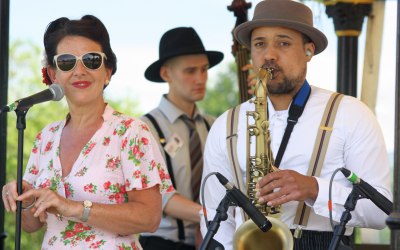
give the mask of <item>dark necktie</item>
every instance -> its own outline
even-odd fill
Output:
[[[189,148],[191,168],[191,180],[192,196],[194,201],[199,201],[199,196],[201,181],[203,166],[203,156],[200,138],[195,126],[195,121],[191,119],[186,116],[181,117],[189,129]]]

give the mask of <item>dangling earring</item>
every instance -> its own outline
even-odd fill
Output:
[[[105,86],[109,85],[110,82],[111,81],[107,79],[105,82]]]

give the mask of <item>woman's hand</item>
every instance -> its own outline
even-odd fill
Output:
[[[3,186],[2,193],[2,198],[4,206],[7,212],[16,212],[17,206],[16,207],[16,202],[18,195],[17,188],[17,184],[16,180],[10,182]],[[22,207],[27,207],[34,202],[34,197],[27,197],[26,199],[22,199]],[[24,193],[32,189],[29,183],[25,181],[22,181],[22,193]]]
[[[47,213],[45,212],[40,213],[38,217],[33,217],[33,213],[37,212],[35,205],[36,203],[35,196],[24,195],[32,190],[33,190],[30,184],[26,181],[22,181],[22,195],[18,197],[17,187],[17,183],[15,180],[10,182],[3,186],[2,193],[2,197],[5,208],[7,212],[16,212],[17,208],[16,202],[17,200],[22,201],[22,208],[30,208],[23,211],[30,211],[22,213],[22,228],[27,232],[34,232],[40,229],[46,221],[47,217]]]
[[[43,216],[46,212],[51,213],[55,215],[60,218],[60,216],[77,217],[77,214],[74,210],[72,206],[71,206],[73,202],[59,195],[55,192],[49,189],[30,189],[18,197],[17,196],[17,200],[31,200],[36,198],[34,205],[35,209],[36,210],[32,212],[34,217],[38,217],[41,221],[46,219],[48,215]]]

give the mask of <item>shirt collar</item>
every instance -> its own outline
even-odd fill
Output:
[[[167,95],[163,95],[160,102],[159,107],[159,108],[164,115],[169,121],[171,123],[173,123],[182,116],[187,116],[187,114],[177,107],[171,102],[170,102],[166,96]],[[201,115],[199,110],[198,109],[196,105],[195,108],[193,119],[194,120],[198,119]]]
[[[104,121],[105,122],[106,122],[112,119],[113,115],[118,111],[115,111],[107,102],[107,104],[104,111],[102,116]]]
[[[105,122],[112,119],[113,115],[116,113],[122,114],[120,113],[119,112],[114,110],[107,102],[106,105],[106,106],[103,112],[102,117],[104,121]],[[65,124],[67,123],[70,118],[70,114],[69,112],[66,116],[65,120]]]

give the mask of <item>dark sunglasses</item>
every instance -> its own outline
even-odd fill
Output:
[[[104,59],[108,59],[104,53],[100,52],[89,52],[79,57],[72,54],[59,54],[54,56],[54,61],[55,63],[57,68],[62,71],[67,72],[73,70],[76,66],[78,60],[81,60],[83,64],[86,68],[90,70],[94,70],[98,69],[102,66]]]

